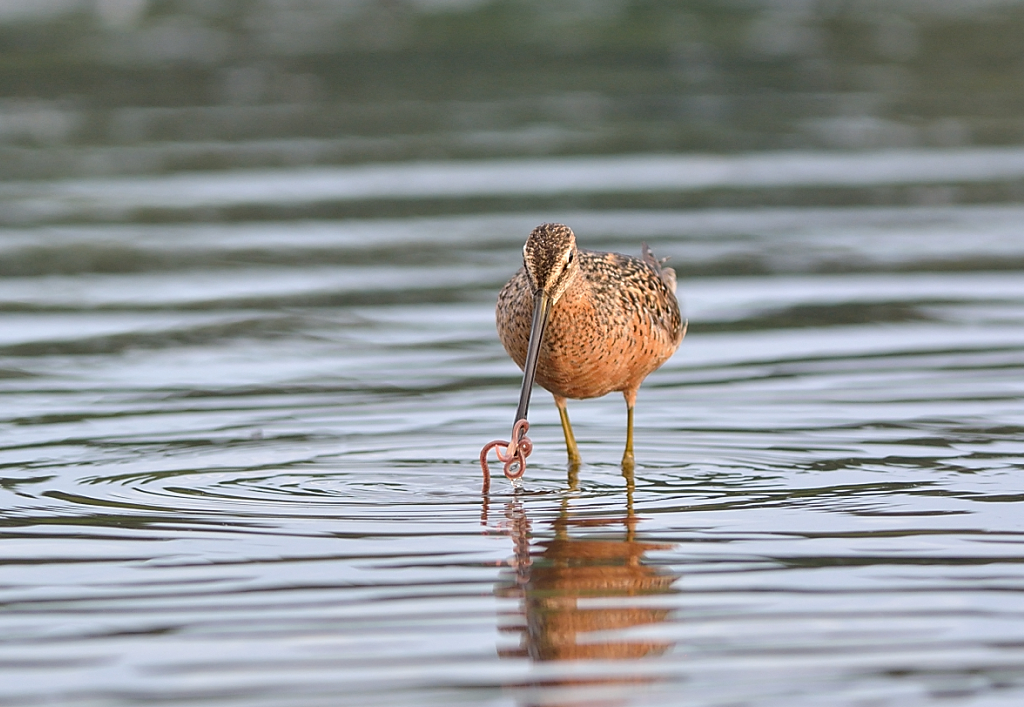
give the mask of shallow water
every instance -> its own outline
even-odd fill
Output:
[[[0,230],[0,523],[0,704],[437,705],[819,705],[1018,704],[1024,696],[1024,271],[1023,205],[995,206],[598,211],[525,210],[424,218],[303,221],[28,225]],[[637,469],[631,489],[617,466],[624,438],[625,407],[618,396],[569,404],[585,465],[569,479],[555,408],[540,389],[530,411],[535,450],[519,494],[500,476],[484,498],[476,457],[482,444],[509,431],[520,379],[493,331],[493,303],[531,227],[547,219],[570,223],[584,247],[637,253],[643,240],[680,272],[679,294],[691,329],[679,352],[640,390],[636,418]]]

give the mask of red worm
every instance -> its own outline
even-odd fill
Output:
[[[525,435],[530,425],[525,418],[515,422],[512,432],[512,443],[501,440],[494,440],[483,447],[480,454],[480,462],[484,478],[483,486],[485,494],[489,488],[490,474],[487,459],[489,451],[493,448],[499,460],[504,463],[504,474],[509,480],[514,481],[522,477],[525,472],[526,464],[526,458],[531,454],[533,446],[532,441]],[[518,465],[514,471],[514,465]]]

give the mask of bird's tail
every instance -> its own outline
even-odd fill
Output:
[[[645,241],[642,245],[642,258],[645,264],[649,266],[670,289],[675,294],[677,287],[676,273],[673,268],[667,267],[664,264],[668,261],[667,257],[660,260],[655,257]]]

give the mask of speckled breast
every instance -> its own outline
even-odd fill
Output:
[[[680,336],[678,305],[673,294],[662,284],[647,285],[657,291],[658,306],[652,307],[647,297],[637,297],[635,289],[596,287],[585,279],[566,292],[553,307],[540,351],[536,382],[555,395],[576,399],[599,397],[611,392],[636,389],[645,377],[665,362],[678,348]],[[526,357],[534,300],[524,274],[521,270],[505,287],[499,296],[497,314],[498,335],[510,356],[522,369]]]

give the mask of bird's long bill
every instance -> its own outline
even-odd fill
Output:
[[[526,360],[523,369],[524,373],[520,399],[516,414],[515,423],[527,417],[529,402],[535,378],[541,344],[552,306],[552,301],[549,295],[541,290],[535,294],[534,310]]]

